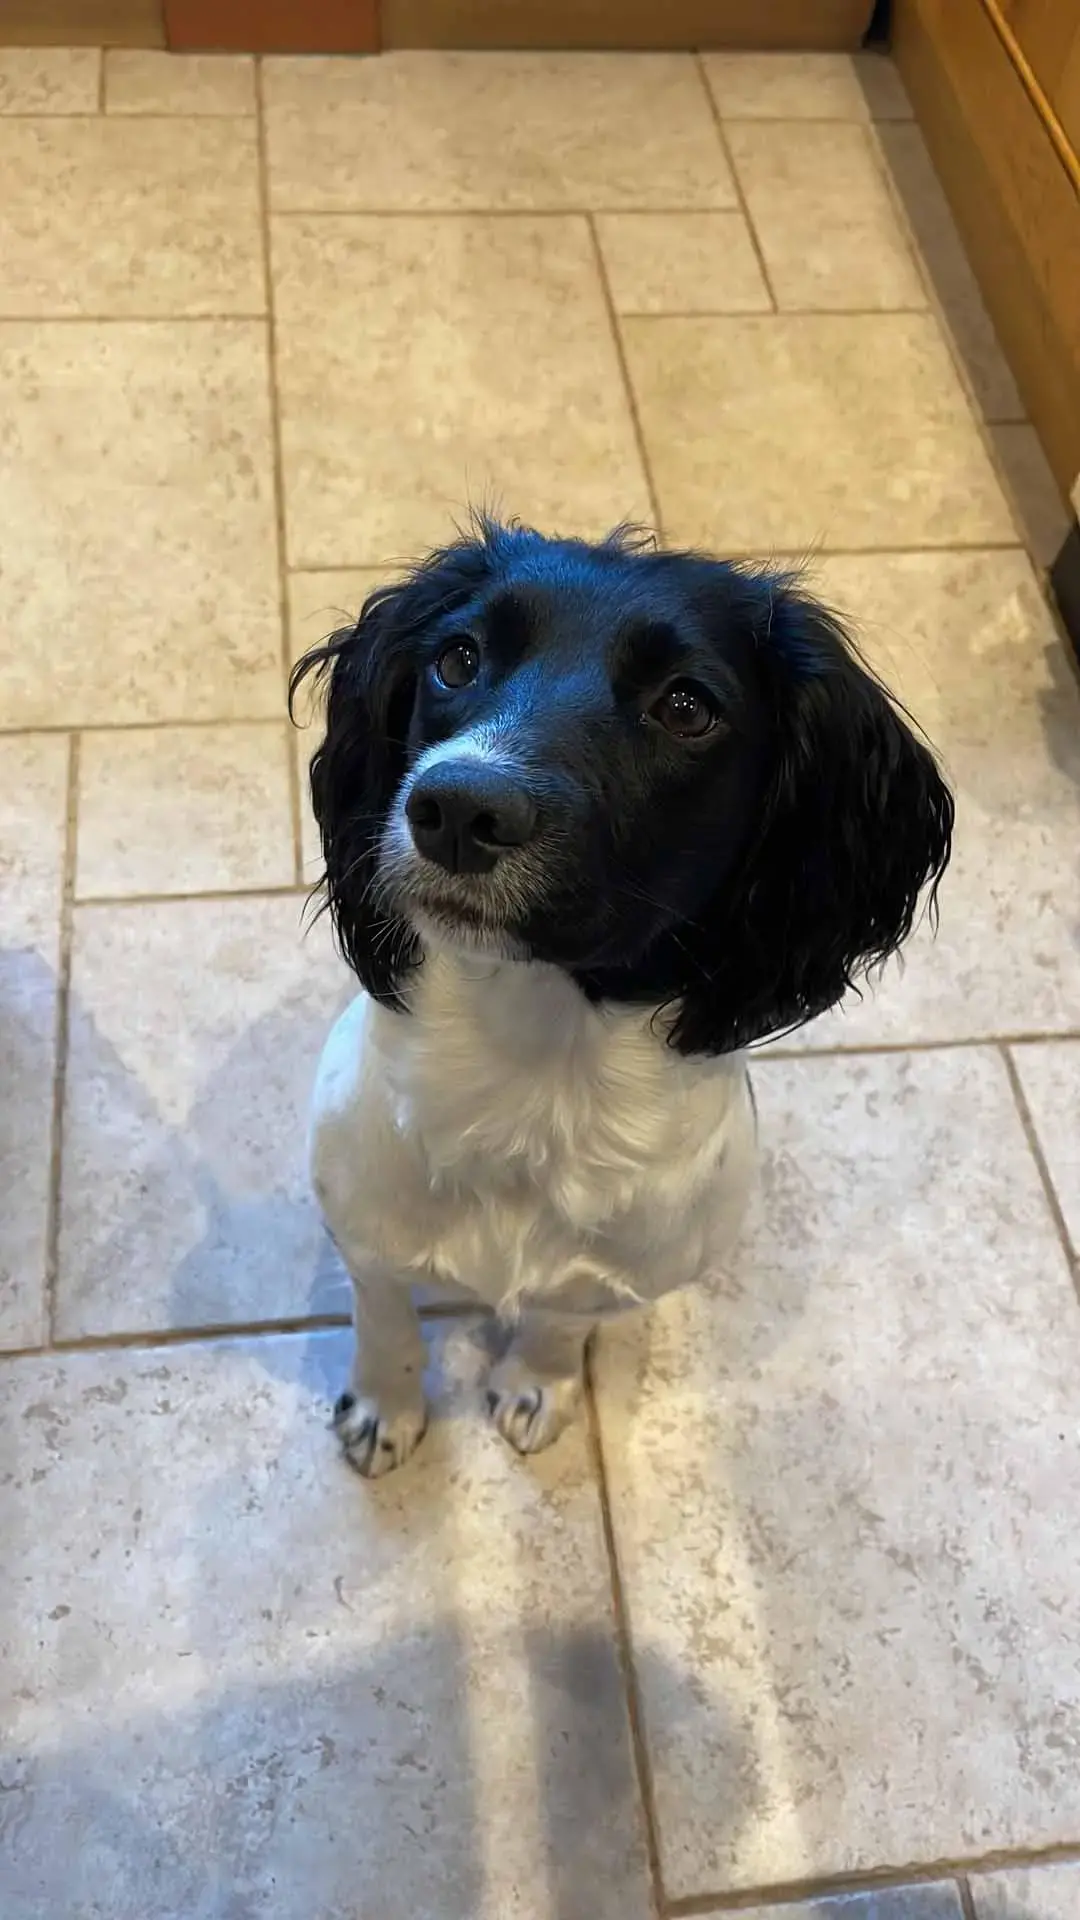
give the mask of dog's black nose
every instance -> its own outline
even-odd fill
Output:
[[[438,761],[417,779],[406,800],[405,809],[415,846],[421,855],[453,873],[478,874],[491,872],[503,851],[524,845],[532,838],[536,825],[536,806],[526,790],[504,771],[478,760]]]

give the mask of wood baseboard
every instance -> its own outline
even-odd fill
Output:
[[[980,0],[894,0],[892,45],[927,143],[1018,386],[1062,492],[1066,495],[1080,466],[1080,199],[1051,137]]]
[[[0,45],[15,46],[66,45],[162,47],[166,44],[162,0],[0,0]]]
[[[873,0],[382,0],[382,44],[386,47],[555,49],[560,47],[634,49],[691,48],[855,49],[860,45],[873,11]]]
[[[873,0],[665,0],[452,0],[353,0],[0,0],[0,45],[106,45],[261,51],[354,52],[386,47],[473,48],[728,48],[813,50],[858,48],[873,14]]]
[[[175,50],[220,50],[295,53],[350,53],[375,51],[379,43],[378,0],[275,0],[164,0],[168,45]]]

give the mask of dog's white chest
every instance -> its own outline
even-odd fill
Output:
[[[650,1190],[679,1184],[700,1152],[710,1150],[727,1104],[731,1068],[682,1061],[668,1048],[647,1011],[591,1007],[573,984],[553,969],[434,956],[423,967],[409,1019],[402,1024],[390,1069],[390,1092],[397,1126],[420,1142],[434,1182],[474,1188],[482,1197],[530,1185],[579,1232],[594,1231]]]
[[[410,1012],[403,1016],[364,1002],[348,1013],[327,1046],[316,1095],[314,1154],[323,1205],[332,1184],[355,1238],[392,1266],[452,1280],[496,1304],[554,1289],[584,1288],[591,1298],[648,1298],[702,1275],[728,1243],[741,1213],[752,1155],[753,1124],[739,1060],[687,1061],[671,1051],[646,1010],[593,1007],[555,970],[431,953],[411,985]]]

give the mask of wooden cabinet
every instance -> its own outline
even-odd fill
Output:
[[[15,46],[55,45],[126,46],[140,48],[159,48],[165,46],[164,0],[0,0],[0,45]]]
[[[874,0],[0,0],[0,44],[65,43],[168,45],[173,48],[362,52],[385,47],[589,47],[634,48],[746,47],[855,49],[870,22]]]
[[[1080,472],[1080,17],[1076,0],[894,0],[894,49],[931,152],[1028,410],[1064,494]]]
[[[1080,23],[1075,33],[1050,97],[1065,132],[1075,152],[1080,155]]]
[[[387,47],[650,48],[731,47],[818,49],[856,48],[869,23],[874,0],[380,0],[382,44]]]
[[[1000,16],[1032,78],[1061,125],[1075,153],[1080,154],[1080,7],[1075,0],[997,0]]]
[[[1061,73],[1071,44],[1080,36],[1080,24],[1074,0],[998,0],[999,10],[1040,84],[1049,96],[1054,81]]]
[[[379,48],[378,0],[164,0],[167,40],[171,49],[230,50],[266,52],[370,52]]]

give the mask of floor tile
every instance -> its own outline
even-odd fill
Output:
[[[936,324],[928,314],[885,314],[869,316],[809,315],[706,319],[627,319],[622,325],[628,360],[666,533],[671,541],[729,552],[767,552],[779,549],[936,546],[1015,537],[1012,521]]]
[[[998,1053],[962,1050],[867,1059],[760,1063],[754,1070],[764,1150],[761,1192],[741,1251],[713,1292],[675,1298],[643,1326],[606,1334],[598,1355],[602,1433],[658,1810],[662,1862],[669,1898],[1064,1841],[1080,1824],[1074,1733],[1080,1702],[1079,1543],[1060,1519],[1080,1498],[1080,1310]]]
[[[1037,566],[1050,568],[1069,534],[1073,518],[1058,488],[1035,429],[1028,423],[1001,423],[991,428],[991,436],[1028,550]]]
[[[1025,409],[1002,349],[918,125],[893,123],[878,126],[876,137],[925,264],[981,412],[988,421],[1019,421],[1025,418]]]
[[[283,721],[240,727],[200,727],[87,733],[82,741],[76,897],[166,894],[290,885],[294,879],[289,762],[291,739]]]
[[[1015,1047],[1012,1055],[1073,1247],[1080,1257],[1080,1040]]]
[[[364,62],[336,59],[268,59],[263,67],[271,202],[274,209],[349,211],[709,208],[735,207],[736,193],[694,60],[684,54],[394,53]]]
[[[248,55],[182,54],[166,51],[118,48],[105,52],[106,112],[113,114],[210,115],[234,116],[255,114],[254,60]]]
[[[91,315],[184,316],[260,313],[265,305],[258,207],[256,140],[253,126],[209,120],[94,119],[0,121],[0,314],[11,317]]]
[[[955,1884],[935,1882],[913,1884],[909,1886],[847,1893],[815,1900],[739,1910],[743,1920],[964,1920]]]
[[[1080,1021],[1080,944],[1077,937],[1076,850],[1080,833],[1080,698],[1065,647],[1046,609],[1026,555],[1016,552],[825,557],[812,569],[810,585],[845,614],[872,663],[936,745],[958,796],[954,858],[940,890],[940,924],[936,937],[925,922],[874,990],[806,1031],[801,1041],[813,1045],[913,1042],[1074,1030]]]
[[[780,308],[845,309],[926,307],[926,297],[915,262],[902,234],[866,131],[861,126],[792,122],[737,122],[728,129],[729,145]]]
[[[740,213],[601,214],[596,226],[615,307],[623,314],[769,311],[772,304],[746,223]]]
[[[347,569],[312,573],[292,573],[289,578],[290,653],[294,662],[338,627],[354,624],[365,598],[388,578],[380,569]],[[295,739],[301,803],[301,834],[304,879],[313,884],[322,872],[321,845],[309,798],[309,762],[323,732],[321,694],[309,681],[295,702]]]
[[[45,1293],[46,1240],[56,1036],[56,995],[60,956],[60,925],[67,804],[69,742],[61,736],[0,738],[0,1193],[0,1348],[34,1344],[42,1337]]]
[[[398,564],[448,537],[470,501],[496,505],[545,527],[598,536],[620,518],[649,518],[648,500],[590,235],[584,220],[527,218],[343,218],[284,219],[275,223],[273,252],[278,318],[278,357],[290,564],[295,567]]]
[[[912,105],[895,62],[875,48],[853,56],[855,75],[867,105],[871,119],[875,121],[910,120],[914,117]]]
[[[1080,1863],[1069,1862],[1008,1871],[994,1875],[972,1877],[971,1884],[976,1920],[1075,1920],[1080,1910]]]
[[[321,1045],[354,983],[333,952],[325,920],[302,936],[303,897],[293,895],[77,909],[64,1127],[58,1320],[65,1336],[259,1321],[349,1307],[348,1290],[336,1261],[329,1256],[308,1190],[305,1139],[308,1103]]]
[[[869,117],[867,103],[853,60],[844,54],[711,52],[702,56],[707,79],[721,114],[736,119],[864,120]]]
[[[101,55],[97,48],[6,47],[0,47],[0,114],[76,114],[97,112]]]
[[[22,1573],[5,1595],[3,1683],[12,1752],[7,1768],[6,1902],[10,1914],[104,1913],[112,1920],[217,1920],[273,1912],[274,1919],[485,1920],[645,1920],[650,1911],[624,1708],[610,1629],[610,1596],[599,1509],[581,1429],[526,1469],[481,1422],[477,1360],[459,1333],[450,1337],[432,1426],[414,1463],[378,1487],[362,1484],[337,1458],[326,1417],[348,1361],[345,1336],[273,1339],[12,1363],[4,1383],[0,1525]]]
[[[10,727],[281,715],[282,695],[276,549],[265,331],[260,323],[227,322],[188,324],[0,324],[0,397],[4,457],[0,461],[0,628],[18,642],[0,660],[0,724]]]

